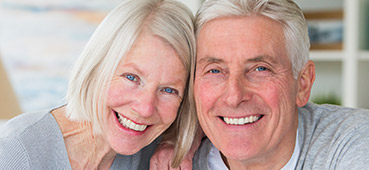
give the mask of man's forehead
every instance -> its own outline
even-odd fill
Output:
[[[247,17],[235,17],[215,19],[205,24],[203,28],[200,31],[197,38],[197,64],[207,63],[236,62],[243,63],[248,62],[267,61],[271,63],[277,63],[279,59],[284,58],[287,56],[284,40],[284,33],[282,27],[276,22],[266,17],[254,16]],[[277,28],[273,26],[279,26]],[[227,23],[230,25],[225,25]]]

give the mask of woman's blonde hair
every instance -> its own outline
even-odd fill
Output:
[[[188,87],[193,85],[189,82],[189,78],[191,66],[191,61],[195,54],[195,42],[193,20],[193,16],[190,10],[184,5],[174,0],[125,0],[108,14],[93,34],[80,56],[75,65],[70,78],[66,99],[67,101],[67,109],[66,114],[69,119],[76,121],[86,121],[91,123],[94,134],[102,134],[102,116],[107,113],[106,100],[108,88],[113,75],[119,63],[126,54],[143,31],[150,31],[152,34],[160,37],[174,48],[187,71],[187,87],[175,121],[164,134],[164,140],[171,140],[176,144],[175,149],[175,158],[172,166],[177,167],[191,146],[194,135],[196,131],[196,116],[190,112],[193,111],[188,93]]]

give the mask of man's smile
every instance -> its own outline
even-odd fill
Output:
[[[241,118],[235,118],[225,117],[221,117],[221,118],[226,124],[231,125],[241,125],[250,124],[255,122],[259,120],[264,116],[262,115],[257,115],[259,116],[251,115],[253,116],[249,116]]]

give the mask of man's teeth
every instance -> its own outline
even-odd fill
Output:
[[[125,118],[119,114],[116,115],[118,115],[118,119],[121,124],[125,127],[136,131],[144,131],[147,127],[147,125],[139,125],[135,123],[130,120]]]
[[[256,121],[260,119],[262,117],[260,116],[248,116],[250,117],[238,118],[232,118],[224,117],[223,120],[224,120],[226,124],[235,125],[242,125],[255,122]]]

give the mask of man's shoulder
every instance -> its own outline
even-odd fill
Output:
[[[366,146],[369,141],[369,111],[365,109],[359,109],[330,105],[318,105],[310,103],[306,106],[299,109],[299,140],[301,141],[300,146],[302,147],[299,166],[303,166],[309,169],[335,169],[340,166],[344,166],[349,165],[355,167],[361,167],[361,158],[366,158],[366,154],[360,152],[369,152],[369,147]],[[359,155],[360,158],[354,158],[359,161],[353,161],[353,158]],[[351,162],[354,164],[345,163],[343,162]]]
[[[349,126],[353,125],[358,127],[361,125],[369,125],[369,110],[367,109],[353,108],[327,104],[321,105],[316,104],[312,103],[308,103],[307,105],[302,108],[299,108],[299,114],[300,120],[304,120],[302,123],[310,122],[316,126],[323,125],[330,125],[333,121],[335,124],[339,123],[342,125],[346,124]],[[355,122],[355,124],[352,123]]]
[[[315,140],[319,140],[323,137],[331,138],[333,136],[342,135],[347,136],[351,135],[355,135],[363,133],[367,133],[369,130],[369,110],[365,109],[352,108],[332,105],[319,105],[310,103],[304,107],[299,109],[299,133],[303,134],[307,139],[311,138]]]
[[[207,170],[208,168],[208,158],[212,145],[212,144],[208,138],[204,138],[201,143],[201,144],[195,154],[193,158],[193,169],[196,170]]]

